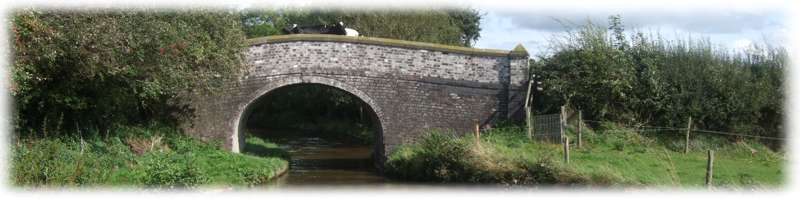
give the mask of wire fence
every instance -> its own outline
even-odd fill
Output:
[[[745,134],[729,132],[709,130],[699,129],[695,129],[693,128],[689,131],[693,133],[696,132],[723,135],[734,136],[745,137],[761,139],[774,140],[782,141],[788,138],[782,137],[774,137],[754,135]],[[674,131],[679,133],[684,132],[688,129],[686,128],[667,127],[659,126],[647,126],[639,125],[633,126],[616,124],[620,126],[632,129],[636,131],[645,132],[649,131],[664,132],[669,132]],[[581,120],[585,123],[591,123],[600,124],[604,121],[591,120]]]
[[[557,114],[536,115],[533,117],[534,131],[533,136],[538,139],[543,139],[552,141],[556,142],[562,139],[561,114],[555,113]]]
[[[699,160],[706,162],[705,177],[705,186],[714,187],[712,181],[714,174],[714,150],[728,150],[727,146],[719,145],[713,141],[707,142],[701,139],[690,139],[690,135],[697,133],[731,136],[737,136],[737,138],[748,138],[765,139],[758,141],[772,140],[768,143],[774,144],[779,143],[774,141],[785,141],[787,137],[773,137],[693,128],[690,117],[685,128],[661,126],[635,125],[613,124],[631,130],[635,133],[650,132],[679,135],[680,140],[665,139],[657,141],[648,139],[628,138],[626,134],[624,139],[615,138],[611,140],[598,140],[594,134],[587,134],[586,144],[591,145],[604,142],[617,150],[623,150],[630,141],[633,145],[632,151],[647,153],[657,152],[648,150],[651,143],[663,141],[664,151],[668,159],[667,150],[681,151],[685,154],[701,149],[708,152],[705,160]],[[528,111],[526,116],[530,135],[537,139],[560,143],[563,148],[562,155],[565,163],[570,165],[570,148],[581,149],[583,143],[582,132],[589,129],[584,128],[586,123],[602,124],[607,122],[594,120],[583,120],[581,110],[575,110],[570,113],[562,106],[560,112],[555,114],[533,115]],[[735,147],[745,147],[750,150],[750,158],[754,157],[761,149],[746,144]],[[594,153],[590,147],[582,149],[579,153]],[[675,171],[673,160],[669,159],[673,172]],[[682,161],[697,161],[696,159],[690,158]],[[578,146],[571,147],[571,140]],[[715,167],[726,167],[729,165],[719,165]],[[677,172],[672,177],[677,180]],[[635,143],[641,144],[636,147]]]

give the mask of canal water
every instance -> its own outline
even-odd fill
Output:
[[[281,176],[267,183],[264,188],[271,189],[292,189],[308,187],[336,188],[343,187],[352,187],[373,188],[397,190],[413,190],[461,188],[465,190],[473,190],[487,188],[518,189],[523,187],[511,187],[503,185],[479,184],[450,184],[405,182],[393,180],[383,177],[376,169],[372,158],[373,146],[360,146],[333,139],[325,138],[317,133],[297,131],[267,131],[249,130],[257,135],[277,144],[287,151],[291,158],[289,171]]]
[[[272,187],[324,186],[342,186],[383,185],[391,181],[383,176],[374,168],[374,162],[372,158],[373,146],[360,146],[324,137],[312,132],[292,131],[272,131],[268,132],[255,130],[251,131],[281,146],[284,150],[288,151],[291,158],[289,162],[289,172],[271,181],[267,186]]]

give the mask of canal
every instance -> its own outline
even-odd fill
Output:
[[[380,135],[380,124],[376,114],[364,101],[347,92],[334,87],[317,84],[296,84],[277,88],[264,95],[250,104],[242,119],[244,127],[250,136],[256,136],[279,145],[289,156],[289,171],[268,184],[268,186],[274,187],[361,185],[384,185],[392,181],[385,178],[376,170],[373,152],[376,144],[381,144]]]
[[[322,186],[342,186],[382,185],[393,181],[384,177],[375,169],[373,156],[373,146],[348,143],[312,132],[295,130],[269,131],[251,129],[254,134],[278,144],[281,148],[289,153],[289,172],[271,181],[267,186],[272,187]]]

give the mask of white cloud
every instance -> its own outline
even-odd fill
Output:
[[[589,20],[601,26],[607,26],[608,15],[620,14],[626,29],[637,29],[642,31],[659,33],[666,39],[685,39],[689,37],[694,39],[703,38],[727,48],[736,48],[741,49],[748,46],[752,43],[759,43],[782,44],[788,40],[788,12],[785,6],[772,4],[765,6],[729,6],[707,7],[694,5],[662,7],[655,5],[635,5],[615,7],[611,6],[582,7],[546,6],[525,8],[520,6],[509,9],[483,10],[487,13],[482,24],[483,28],[480,40],[476,43],[476,47],[489,48],[509,49],[518,43],[523,43],[530,52],[546,52],[547,40],[554,35],[563,33],[566,28],[584,24]]]
[[[511,18],[513,24],[521,28],[549,31],[561,31],[564,27],[563,21],[579,24],[584,24],[590,20],[594,23],[605,25],[609,15],[620,14],[626,24],[633,27],[652,26],[670,26],[698,33],[737,33],[750,30],[776,29],[786,27],[781,19],[785,18],[785,12],[779,8],[755,10],[736,10],[688,8],[683,10],[665,9],[641,9],[629,8],[625,9],[601,10],[556,9],[525,11],[497,11],[498,16]]]
[[[731,45],[733,48],[740,49],[744,49],[749,47],[754,43],[752,40],[748,39],[740,39],[733,41]]]

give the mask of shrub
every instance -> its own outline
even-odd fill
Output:
[[[691,115],[695,128],[733,132],[755,135],[783,136],[784,69],[788,60],[788,54],[785,48],[778,46],[754,45],[745,50],[735,51],[719,47],[706,39],[687,39],[666,40],[657,33],[646,34],[638,30],[627,36],[619,16],[612,16],[608,27],[601,27],[591,23],[568,31],[551,41],[553,51],[540,57],[539,62],[531,62],[532,71],[541,77],[544,90],[536,102],[534,110],[547,113],[557,112],[559,106],[567,105],[583,111],[585,119],[613,121],[629,125],[644,124],[656,126],[683,127]]]
[[[176,187],[192,187],[201,184],[207,183],[210,179],[200,169],[194,166],[192,161],[172,153],[151,153],[140,163],[144,173],[142,181],[146,186],[167,187],[171,188]]]
[[[467,143],[453,136],[435,131],[426,136],[413,148],[400,148],[388,158],[386,168],[389,175],[409,180],[422,181],[432,181],[445,182],[462,181],[466,179],[469,168],[467,165],[468,147]]]
[[[257,185],[265,183],[272,178],[274,172],[264,168],[242,167],[238,167],[240,168],[236,168],[236,172],[239,178],[242,179],[244,185],[245,184],[251,186]]]
[[[244,66],[240,63],[244,39],[237,15],[230,13],[204,10],[159,12],[137,11],[87,11],[21,10],[12,15],[13,64],[10,70],[12,79],[10,92],[14,99],[14,117],[15,133],[23,134],[35,132],[43,136],[48,135],[96,131],[105,134],[116,124],[137,125],[155,121],[175,121],[189,112],[178,102],[181,94],[194,91],[215,91],[226,81],[240,73]]]

